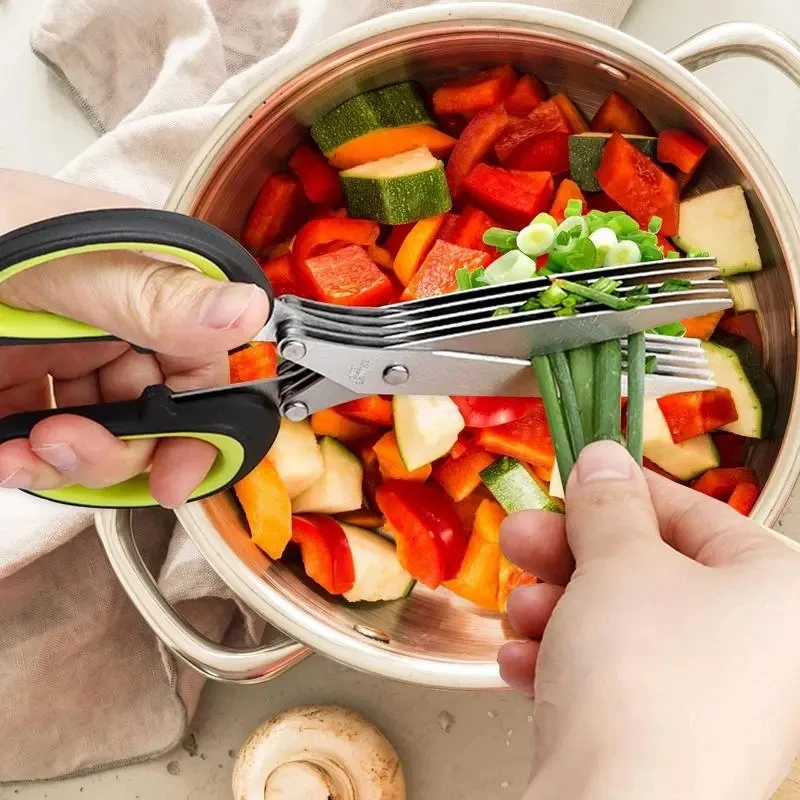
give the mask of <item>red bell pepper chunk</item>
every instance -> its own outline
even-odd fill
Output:
[[[454,114],[437,114],[436,119],[437,127],[443,132],[451,137],[458,138],[466,127],[468,120],[466,117],[460,114],[452,113]]]
[[[292,519],[292,541],[299,546],[305,573],[313,580],[332,595],[340,595],[352,589],[355,582],[354,564],[349,544],[341,525],[332,517],[321,515],[294,515]]]
[[[720,329],[730,334],[746,339],[752,346],[755,354],[759,361],[763,361],[764,349],[763,339],[757,315],[754,311],[747,312],[726,314],[718,325]]]
[[[730,390],[722,387],[708,390],[678,393],[660,397],[658,403],[667,423],[674,442],[679,443],[720,428],[738,419],[738,414]]]
[[[738,484],[744,483],[755,484],[759,483],[755,474],[751,469],[744,467],[740,468],[718,468],[709,470],[692,483],[692,487],[697,491],[721,501],[727,501]]]
[[[748,516],[757,502],[761,490],[757,484],[749,483],[741,483],[736,486],[731,495],[727,504],[743,515]]]
[[[466,551],[467,540],[457,511],[453,502],[442,490],[428,484],[418,484],[395,479],[384,483],[376,492],[376,502],[395,534],[398,560],[412,576],[430,588],[437,588],[442,582],[456,578]]]
[[[541,398],[531,398],[539,401],[531,413],[520,419],[499,426],[480,429],[476,439],[477,445],[493,453],[515,457],[535,467],[552,467],[555,460],[554,448],[547,423],[546,413]]]
[[[363,247],[356,245],[350,245],[331,253],[307,259],[305,263],[305,270],[310,284],[317,299],[333,304],[348,306],[377,306],[387,304],[395,295],[395,289],[391,281],[369,257]]]
[[[437,115],[454,114],[466,114],[483,110],[500,104],[512,92],[517,80],[517,75],[511,66],[506,65],[483,71],[468,78],[455,80],[440,87],[433,93],[432,101],[434,110]]]
[[[653,462],[645,457],[643,460],[643,464],[644,468],[676,483],[682,483],[674,476],[669,474]]]
[[[245,223],[241,237],[242,244],[252,253],[257,256],[263,256],[269,247],[294,233],[309,209],[301,184],[295,176],[285,173],[276,173],[267,178]]]
[[[590,210],[596,210],[605,212],[614,211],[621,211],[623,210],[619,204],[602,192],[591,193],[587,197],[587,204]],[[665,239],[664,241],[669,241]]]
[[[392,402],[378,395],[374,395],[356,399],[336,406],[337,411],[350,418],[363,423],[390,427],[393,423]]]
[[[591,122],[591,130],[595,132],[628,134],[646,136],[656,136],[655,129],[642,113],[621,95],[615,92],[611,92],[596,113]]]
[[[229,356],[229,363],[231,383],[238,383],[271,378],[277,376],[277,356],[276,345],[271,342],[252,342],[243,349],[233,353]]]
[[[588,211],[587,201],[578,185],[570,179],[566,178],[561,181],[549,212],[558,222],[563,222],[566,208],[570,200],[580,200],[582,204],[581,214],[585,215]]]
[[[455,230],[459,223],[459,215],[454,213],[446,213],[441,226],[437,235],[437,238],[446,242],[450,242]]]
[[[708,150],[708,146],[703,142],[695,137],[681,130],[671,129],[660,132],[658,137],[657,152],[657,157],[660,162],[675,165],[687,181],[692,177]]]
[[[341,246],[340,243],[360,245],[364,247],[375,245],[380,232],[380,226],[373,221],[338,217],[326,217],[308,221],[297,233],[292,248],[292,255],[299,272],[303,273],[307,259],[320,254],[324,247],[330,245]]]
[[[494,427],[518,420],[531,414],[538,413],[542,407],[542,399],[535,397],[481,397],[453,396],[452,399],[458,407],[467,428],[481,428]]]
[[[659,234],[657,238],[658,238],[658,246],[662,251],[662,252],[666,258],[669,252],[678,252],[677,248],[675,248],[668,238],[664,236]],[[612,208],[607,210],[613,210]]]
[[[493,257],[498,255],[496,249],[484,243],[483,239],[484,233],[490,228],[498,226],[489,216],[479,209],[467,205],[457,217],[451,231],[444,240],[456,245],[473,250],[482,250]]]
[[[343,204],[343,196],[338,173],[329,163],[325,156],[315,148],[307,144],[299,144],[288,160],[288,166],[298,177],[308,198],[311,202],[335,209],[341,208]]]
[[[736,434],[725,432],[712,433],[712,439],[719,453],[721,467],[741,467],[745,464],[750,442],[748,438]]]
[[[567,95],[563,93],[557,93],[552,99],[560,109],[568,121],[573,134],[578,134],[587,132],[590,130],[588,122],[582,113]]]
[[[411,222],[394,226],[391,230],[383,246],[392,256],[396,256],[406,237],[413,227],[415,223]]]
[[[274,296],[278,297],[289,294],[301,297],[308,297],[309,294],[297,272],[294,262],[290,253],[286,253],[262,263],[261,267],[272,288]]]
[[[510,120],[507,128],[497,141],[495,145],[495,152],[501,163],[505,163],[527,142],[545,134],[556,133],[566,137],[573,133],[572,127],[569,120],[555,100],[550,99],[537,106],[527,118],[515,118]]]
[[[446,173],[452,197],[457,198],[461,192],[463,180],[476,165],[483,160],[507,125],[509,120],[508,115],[503,106],[497,106],[480,112],[469,122],[459,138],[447,162]]]
[[[462,268],[473,270],[488,263],[489,257],[487,253],[457,246],[441,240],[437,240],[401,296],[403,300],[415,299],[450,293],[457,290],[456,272]]]
[[[449,456],[438,463],[433,470],[433,476],[436,480],[454,501],[458,502],[464,499],[482,484],[480,472],[496,460],[496,456],[490,454],[480,447],[470,446],[466,452],[457,457]]]
[[[545,84],[535,76],[527,74],[519,78],[512,91],[505,100],[505,107],[509,114],[520,115],[528,114],[549,97],[549,91]]]
[[[604,148],[600,165],[596,172],[597,179],[604,192],[615,201],[645,229],[654,215],[662,219],[661,235],[666,236],[676,235],[678,229],[679,207],[679,187],[675,180],[649,158],[618,133],[613,133]]]
[[[539,213],[549,208],[553,191],[553,178],[549,172],[530,172],[511,170],[479,163],[470,173],[464,181],[464,189],[475,205],[488,213],[502,224],[519,230],[526,225]]]

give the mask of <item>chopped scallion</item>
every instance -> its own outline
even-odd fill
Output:
[[[585,218],[580,216],[567,217],[557,228],[559,236],[563,232],[568,233],[571,238],[579,238],[588,235],[588,224]]]
[[[569,317],[577,315],[579,312],[577,308],[571,307],[562,307],[554,312],[554,316],[559,317]]]
[[[583,207],[582,201],[578,199],[570,199],[567,204],[564,211],[565,218],[569,218],[581,215]]]
[[[468,268],[464,267],[457,270],[455,274],[458,290],[462,291],[472,289],[472,284],[470,272]]]
[[[542,304],[535,298],[530,298],[521,305],[518,310],[520,312],[526,312],[535,310],[539,310],[542,308]]]
[[[560,306],[562,302],[567,296],[567,291],[555,284],[550,284],[552,285],[539,294],[538,300],[543,308],[554,308]]]
[[[531,224],[538,224],[543,223],[548,225],[554,229],[558,228],[558,221],[551,215],[547,213],[543,212],[538,214],[532,220]]]
[[[548,291],[553,288],[559,289],[566,293],[573,294],[593,302],[605,305],[615,310],[626,310],[631,307],[628,301],[624,299],[606,292],[599,291],[593,287],[562,279],[556,279]]]
[[[667,259],[672,260],[679,259],[680,255],[677,251],[673,250],[669,250],[671,251],[667,251],[666,256]]]
[[[688,258],[706,258],[710,256],[710,254],[708,251],[699,249],[693,249],[689,250],[687,254]]]
[[[489,285],[485,278],[485,269],[482,267],[478,267],[471,273],[471,280],[472,288],[481,288]]]
[[[483,242],[487,245],[506,250],[513,250],[516,246],[516,239],[518,232],[506,229],[498,228],[490,228],[483,234]]]
[[[691,281],[682,279],[670,278],[665,281],[658,290],[659,293],[676,292],[691,289],[692,285]]]
[[[686,334],[686,328],[679,322],[675,322],[656,327],[653,331],[653,333],[664,336],[677,337],[684,337]]]
[[[501,256],[485,269],[484,278],[489,285],[496,285],[530,279],[536,273],[536,263],[522,252],[515,250]]]
[[[612,246],[607,253],[604,263],[605,267],[616,267],[631,264],[641,263],[641,252],[639,246],[633,242],[629,241],[619,241],[616,245]]]
[[[513,309],[509,307],[502,307],[497,309],[493,312],[492,317],[500,317],[509,315],[513,313]]]
[[[593,269],[595,267],[597,258],[597,250],[593,242],[588,238],[582,238],[577,241],[575,246],[572,250],[566,254],[566,266],[569,270],[578,271]]]
[[[654,355],[647,355],[645,362],[645,371],[647,374],[651,374],[655,372],[657,368],[657,357]]]
[[[611,228],[603,226],[598,228],[589,234],[589,240],[595,245],[596,251],[596,255],[595,266],[602,266],[609,250],[618,243],[618,238],[615,232]]]
[[[654,234],[658,234],[663,224],[663,219],[658,216],[652,216],[648,224],[648,231]]]
[[[553,247],[556,238],[555,229],[545,222],[533,222],[522,230],[517,236],[516,241],[516,246],[521,252],[530,257],[535,258],[546,253]]]
[[[640,228],[638,222],[628,215],[623,213],[619,213],[611,218],[608,222],[608,226],[620,237],[639,232]]]

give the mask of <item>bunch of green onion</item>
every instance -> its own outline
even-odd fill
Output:
[[[621,283],[605,277],[590,283],[569,280],[564,273],[662,260],[666,257],[657,243],[662,220],[654,216],[643,231],[637,221],[621,211],[603,212],[594,210],[583,216],[580,200],[570,200],[566,208],[564,221],[559,224],[550,214],[539,214],[521,232],[491,227],[482,240],[502,253],[489,267],[475,270],[460,269],[456,274],[459,289],[464,290],[549,276],[552,285],[517,308],[498,308],[496,316],[549,308],[557,316],[572,316],[580,313],[580,305],[589,302],[625,311],[652,302],[646,284],[621,296],[616,292]],[[646,358],[644,332],[627,337],[628,417],[624,442],[621,427],[621,380],[623,365],[621,341],[615,340],[532,358],[532,363],[541,392],[556,453],[559,472],[565,485],[580,451],[589,443],[607,439],[623,443],[640,466],[643,460],[644,383],[646,373],[655,369],[655,360]],[[653,330],[660,335],[685,336],[685,329],[679,322]],[[688,281],[668,280],[658,289],[662,292],[680,291],[692,285]],[[537,269],[537,260],[547,254],[547,260],[542,269]],[[706,256],[706,252],[692,251],[688,257]],[[666,258],[679,258],[678,252],[670,251]]]

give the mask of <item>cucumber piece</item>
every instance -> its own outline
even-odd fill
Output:
[[[323,457],[315,435],[308,421],[293,422],[282,418],[279,432],[269,452],[269,458],[289,495],[290,499],[294,499],[319,480],[325,469]]]
[[[643,431],[644,437],[644,456],[666,472],[682,481],[689,481],[710,469],[720,466],[719,453],[710,436],[705,434],[680,443],[674,443],[668,425],[655,397],[646,397],[644,405]]]
[[[448,396],[395,395],[393,399],[394,428],[401,457],[407,469],[413,471],[432,462],[448,453],[456,442],[458,435],[465,427],[464,420],[456,404]]]
[[[777,398],[775,386],[758,360],[751,344],[746,339],[717,331],[710,342],[701,343],[718,386],[730,389],[739,418],[721,430],[747,437],[760,439],[768,436],[777,411]]]
[[[324,471],[318,480],[292,501],[292,513],[312,513],[333,514],[356,510],[362,507],[362,491],[363,467],[359,459],[338,441],[331,437],[323,437],[318,441],[324,464]]]
[[[422,147],[393,156],[366,163],[341,172],[340,177],[346,200],[347,210],[352,217],[371,219],[384,224],[403,224],[417,221],[449,211],[452,204],[443,164],[427,148]]]
[[[349,602],[396,600],[408,596],[416,582],[399,563],[394,545],[383,537],[371,531],[344,523],[339,523],[348,541],[354,564],[355,582],[353,588],[342,596]]]
[[[600,164],[603,150],[611,135],[610,133],[598,133],[590,132],[570,136],[568,140],[569,161],[571,178],[575,181],[582,190],[593,192],[600,191],[601,187],[595,174]],[[646,136],[627,134],[623,137],[650,158],[655,158],[657,147],[657,138]]]
[[[705,250],[715,257],[722,276],[727,276],[762,270],[762,263],[753,225],[743,188],[737,184],[689,198],[681,202],[678,232],[674,239],[675,244],[687,253],[693,250]]]
[[[563,506],[556,500],[550,497],[546,486],[521,462],[513,458],[504,455],[480,473],[483,482],[507,513],[513,513],[524,510],[543,510],[557,512],[563,512]]]
[[[732,298],[734,310],[738,313],[749,311],[759,311],[757,297],[753,285],[751,276],[746,275],[742,275],[735,277],[730,277],[723,279]]]
[[[345,143],[376,130],[418,124],[433,124],[418,86],[412,82],[403,82],[357,95],[328,112],[311,127],[311,135],[324,154],[328,155]]]

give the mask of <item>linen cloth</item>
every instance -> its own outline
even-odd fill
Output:
[[[68,776],[149,758],[174,748],[186,733],[204,681],[165,652],[118,585],[95,534],[91,512],[52,504],[15,492],[0,490],[0,739],[0,783]],[[366,19],[397,10],[426,5],[425,0],[69,0],[48,0],[32,37],[33,50],[62,79],[101,137],[58,175],[65,180],[126,193],[156,207],[161,206],[184,166],[231,104],[273,69],[276,58]],[[244,643],[260,635],[257,624],[242,626],[241,608],[168,512],[150,509],[134,516],[139,544],[166,597],[203,633],[217,640],[234,636]],[[577,13],[617,27],[633,0],[541,0],[539,5]]]

